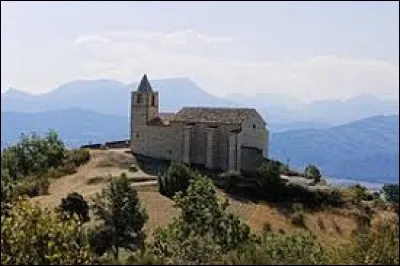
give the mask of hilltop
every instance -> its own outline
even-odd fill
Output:
[[[85,199],[89,200],[109,183],[111,179],[119,176],[122,172],[126,174],[138,191],[139,197],[143,202],[149,215],[149,220],[145,227],[147,231],[152,231],[160,226],[164,226],[171,222],[173,217],[178,216],[178,211],[174,209],[172,200],[161,195],[158,191],[156,177],[145,173],[140,169],[133,173],[129,171],[130,166],[137,163],[134,157],[122,149],[114,149],[110,150],[90,150],[91,158],[89,162],[78,168],[77,173],[52,180],[49,189],[49,195],[37,196],[30,200],[42,207],[53,208],[58,206],[63,198],[72,192],[77,192],[83,195]],[[267,224],[274,231],[296,232],[305,230],[293,225],[289,217],[277,206],[273,204],[259,203],[226,194],[223,190],[218,190],[218,195],[229,200],[230,205],[229,210],[236,214],[250,225],[251,229],[257,232],[262,232]],[[305,227],[319,235],[320,240],[340,243],[348,241],[351,237],[352,233],[357,227],[357,220],[348,211],[328,210],[305,214]]]

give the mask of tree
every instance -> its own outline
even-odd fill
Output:
[[[10,176],[14,181],[30,175],[40,175],[52,168],[56,169],[62,165],[67,151],[63,142],[59,138],[57,134],[54,130],[50,130],[45,137],[41,137],[35,133],[28,135],[21,134],[21,140],[15,145],[6,148],[1,154],[2,166],[4,169],[8,170]]]
[[[62,220],[53,212],[46,210],[42,210],[38,207],[31,205],[26,199],[20,199],[14,203],[7,217],[1,215],[1,238],[2,242],[1,259],[1,264],[32,265],[62,265],[71,264],[75,265],[92,264],[93,260],[82,229],[77,220],[73,218],[66,220]]]
[[[198,176],[191,180],[188,188],[185,193],[181,192],[176,193],[174,198],[175,206],[181,209],[181,215],[165,228],[159,230],[155,233],[153,242],[151,247],[156,255],[160,257],[166,257],[172,259],[171,263],[204,263],[209,262],[223,253],[237,248],[245,244],[252,239],[249,227],[241,222],[237,216],[226,212],[228,205],[227,201],[222,202],[217,198],[215,188],[211,180],[204,177]]]
[[[95,197],[93,206],[94,212],[98,219],[103,221],[105,230],[112,232],[112,238],[109,244],[113,250],[115,259],[118,259],[119,251],[121,247],[133,250],[143,247],[145,235],[142,229],[148,217],[145,211],[141,206],[136,190],[132,187],[130,185],[125,175],[121,175],[119,178],[112,180],[108,187]]]
[[[72,192],[74,193],[69,193],[67,197],[62,199],[59,207],[60,211],[68,215],[69,216],[73,216],[71,215],[76,214],[79,218],[82,223],[87,222],[89,219],[89,207],[88,203],[84,200],[83,196],[76,192]]]
[[[161,194],[167,197],[172,198],[176,192],[180,191],[184,191],[188,188],[189,184],[189,180],[193,178],[195,174],[185,165],[180,163],[172,162],[167,171],[164,175],[158,177],[159,191]]]
[[[392,203],[399,203],[399,184],[385,184],[382,188],[382,192],[383,192],[385,197],[387,200],[388,201]]]
[[[305,168],[304,173],[306,178],[313,179],[315,183],[319,183],[321,180],[321,175],[320,171],[316,165],[312,164],[305,166]]]

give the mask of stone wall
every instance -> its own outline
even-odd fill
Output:
[[[181,161],[183,144],[182,140],[183,138],[183,125],[179,123],[173,123],[168,126],[139,126],[133,131],[137,133],[136,137],[132,140],[131,147],[133,154],[139,154],[161,159],[179,161]]]
[[[118,141],[113,141],[107,142],[103,145],[105,145],[105,147],[110,148],[129,148],[130,146],[130,140],[122,140]]]
[[[262,150],[262,154],[266,157],[268,156],[268,149],[267,151],[269,133],[263,121],[257,116],[254,116],[247,120],[242,123],[242,131],[240,135],[241,137],[241,145],[247,147],[253,147]]]
[[[261,166],[261,165],[263,161],[263,157],[262,150],[256,149],[257,148],[246,147],[242,147],[241,150],[242,157],[241,158],[241,170],[248,171],[256,169]]]

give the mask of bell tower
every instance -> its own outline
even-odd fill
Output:
[[[157,116],[159,112],[159,94],[153,90],[149,81],[145,73],[142,78],[136,91],[131,91],[131,119],[130,117],[131,125],[131,142],[139,138],[140,138],[140,128],[146,126],[149,121]]]

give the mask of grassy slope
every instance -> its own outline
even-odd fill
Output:
[[[36,197],[31,200],[43,207],[53,208],[60,204],[61,199],[71,192],[76,191],[80,193],[88,200],[96,193],[106,186],[109,180],[106,178],[93,184],[87,184],[93,177],[106,176],[117,176],[123,172],[128,173],[129,178],[134,179],[145,177],[151,179],[151,177],[140,171],[133,173],[127,171],[130,164],[135,162],[134,158],[121,150],[110,150],[106,151],[91,151],[91,159],[89,163],[80,167],[77,173],[53,180],[49,190],[49,195]],[[257,232],[261,232],[265,224],[269,223],[273,231],[277,231],[281,229],[287,232],[302,230],[292,225],[289,218],[275,206],[264,204],[259,204],[235,198],[230,197],[221,191],[217,193],[222,197],[228,197],[231,204],[229,210],[240,216],[245,221],[249,224],[253,231]],[[327,210],[321,213],[310,213],[306,214],[306,227],[317,235],[321,240],[336,243],[348,240],[352,231],[356,228],[356,223],[353,218]],[[148,185],[137,187],[138,193],[149,215],[149,219],[146,225],[146,229],[151,231],[160,226],[164,226],[173,220],[171,219],[180,212],[173,208],[173,202],[169,199],[159,194],[155,184]],[[318,219],[322,219],[323,227],[322,229],[318,223]],[[340,230],[335,226],[339,224]]]

